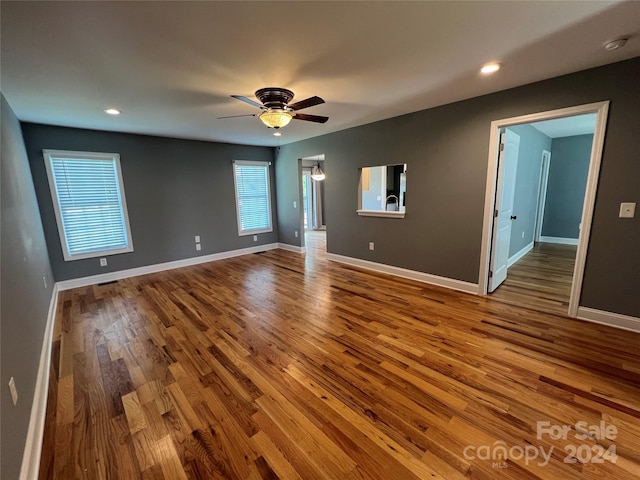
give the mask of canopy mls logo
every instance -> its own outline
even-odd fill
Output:
[[[549,421],[537,421],[536,426],[536,439],[543,441],[568,441],[570,432],[574,432],[573,437],[576,441],[586,442],[581,444],[567,443],[562,447],[566,454],[563,459],[564,463],[603,463],[607,461],[613,463],[617,462],[616,445],[611,442],[617,438],[618,430],[614,425],[610,425],[603,421],[598,424],[593,425],[581,420],[573,425],[563,425],[553,424]],[[491,461],[492,467],[501,469],[508,468],[508,461],[524,461],[526,466],[535,461],[539,467],[547,466],[556,447],[552,445],[548,446],[528,444],[524,446],[514,445],[509,447],[505,441],[497,440],[491,445],[474,446],[470,444],[464,448],[463,453],[465,459]]]

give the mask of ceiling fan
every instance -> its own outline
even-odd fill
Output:
[[[285,126],[293,119],[322,123],[326,123],[329,117],[315,115],[311,115],[297,112],[300,110],[321,104],[325,102],[321,97],[315,96],[290,104],[295,94],[290,90],[278,87],[268,87],[256,90],[255,95],[261,104],[249,98],[239,95],[231,95],[231,97],[257,107],[262,111],[261,113],[240,115],[225,116],[220,118],[229,118],[251,116],[257,116],[267,127],[277,129]]]

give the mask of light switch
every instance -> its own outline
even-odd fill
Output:
[[[620,204],[619,218],[634,218],[635,214],[636,203],[634,202],[624,202]]]

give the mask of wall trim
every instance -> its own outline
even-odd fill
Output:
[[[508,259],[508,267],[510,267],[518,261],[523,257],[530,251],[532,250],[534,246],[534,242],[531,242],[531,243],[527,245]]]
[[[51,296],[40,357],[29,422],[19,477],[20,480],[31,480],[38,479],[46,415],[52,345],[58,299],[58,285],[54,284]]]
[[[625,330],[635,332],[640,332],[640,318],[586,307],[579,306],[578,309],[578,313],[577,318],[583,320],[595,323],[606,325]]]
[[[472,283],[417,271],[370,261],[331,253],[327,253],[325,257],[329,260],[392,275],[417,281],[460,291],[472,294],[478,294],[478,285]]]
[[[277,243],[271,243],[246,248],[228,251],[174,261],[122,270],[96,275],[57,282],[58,289],[61,291],[107,282],[179,268],[245,255],[279,248]]]
[[[277,248],[303,254],[307,253],[306,252],[306,247],[302,246],[298,246],[284,243],[277,243]]]
[[[541,236],[539,242],[546,243],[550,243],[568,245],[578,245],[579,239],[561,237]]]

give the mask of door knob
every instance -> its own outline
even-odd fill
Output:
[[[516,220],[517,218],[517,216],[513,215],[511,215],[510,218],[512,220]]]

